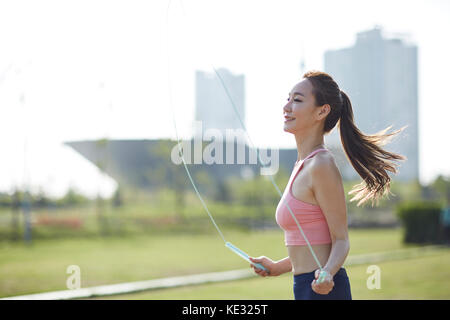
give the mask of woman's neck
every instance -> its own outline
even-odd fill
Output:
[[[298,155],[297,162],[298,162],[306,158],[309,154],[315,150],[321,148],[319,147],[325,148],[323,135],[311,135],[305,136],[295,135],[296,142],[297,146]]]

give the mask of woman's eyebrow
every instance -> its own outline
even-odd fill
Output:
[[[305,97],[302,93],[298,92],[295,92],[292,94],[296,95],[297,94],[302,96]]]

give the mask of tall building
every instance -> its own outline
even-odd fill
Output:
[[[202,122],[202,130],[215,129],[219,130],[225,138],[226,129],[243,129],[238,117],[235,112],[233,107],[233,103],[245,126],[245,75],[233,75],[229,70],[222,68],[217,70],[218,77],[215,72],[211,73],[196,71],[196,99],[195,120]],[[193,135],[198,138],[200,134],[197,130]]]
[[[405,155],[408,159],[402,163],[396,179],[403,180],[419,179],[418,124],[418,73],[417,46],[409,43],[404,39],[394,38],[387,38],[379,26],[371,30],[358,33],[356,41],[352,47],[327,51],[324,56],[324,71],[330,74],[344,91],[349,95],[352,105],[356,124],[365,134],[373,134],[391,125],[393,130],[408,126],[402,134],[384,147],[388,150]],[[338,129],[333,131],[326,139],[329,144],[336,145],[341,145]],[[345,178],[358,178],[356,173],[349,165],[341,170]]]

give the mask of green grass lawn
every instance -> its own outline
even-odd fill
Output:
[[[132,281],[148,280],[157,278],[244,268],[249,265],[226,248],[220,238],[213,230],[210,234],[191,235],[187,234],[160,234],[152,236],[46,240],[36,241],[30,248],[22,243],[0,242],[0,297],[59,290],[65,290],[67,277],[66,270],[69,265],[78,265],[81,269],[81,286],[86,287]],[[251,232],[224,230],[225,235],[228,240],[253,256],[265,255],[277,260],[287,256],[283,241],[283,233],[279,230]],[[402,242],[402,229],[373,229],[371,230],[350,230],[351,255],[393,250],[407,247]],[[290,277],[286,276],[274,279],[263,279],[269,281],[264,283],[257,279],[244,280],[261,286],[261,290],[269,283],[280,283],[279,291],[273,289],[274,296],[289,298],[291,294]],[[448,257],[441,260],[441,265],[449,266]],[[232,286],[237,284],[223,283],[209,286]],[[402,279],[406,279],[404,272],[398,272]],[[431,270],[431,266],[423,266],[424,270]],[[357,271],[351,279],[357,279]],[[170,295],[169,291],[160,291],[161,294],[165,292]],[[216,294],[211,293],[212,300]],[[421,278],[426,273],[422,271]],[[175,290],[190,290],[187,288]],[[219,291],[217,295],[224,294]],[[230,289],[232,294],[235,289]]]
[[[353,299],[450,299],[450,249],[436,256],[429,256],[421,258],[407,259],[401,261],[383,262],[377,264],[381,271],[381,288],[369,290],[365,284],[370,274],[366,273],[368,265],[351,266],[346,268],[350,279]],[[159,300],[170,299],[174,300],[193,299],[218,299],[222,300],[237,299],[273,300],[282,299],[293,299],[292,285],[293,287],[292,275],[286,274],[279,277],[271,278],[264,278],[256,277],[250,279],[169,289],[150,291],[139,293],[106,297],[101,299],[150,299]]]

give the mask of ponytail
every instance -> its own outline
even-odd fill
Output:
[[[327,73],[320,71],[313,70],[305,73],[303,77],[309,80],[313,87],[312,92],[315,98],[317,107],[329,104],[331,108],[330,112],[326,117],[323,130],[325,134],[329,132],[339,123],[341,140],[346,156],[363,181],[353,187],[349,194],[354,196],[350,201],[358,201],[358,206],[369,200],[372,200],[372,205],[380,199],[384,195],[389,192],[391,179],[387,172],[397,173],[398,164],[393,161],[406,160],[405,156],[389,152],[381,148],[387,143],[397,134],[405,129],[405,127],[393,132],[388,133],[392,126],[372,135],[367,135],[361,132],[355,125],[352,107],[350,100],[347,94],[341,90],[332,77]]]
[[[384,195],[389,192],[391,179],[387,172],[397,173],[398,164],[393,161],[406,160],[405,156],[389,152],[380,147],[391,141],[395,135],[404,130],[405,127],[391,133],[387,133],[391,126],[372,135],[367,135],[361,132],[355,125],[352,107],[350,100],[346,93],[340,90],[342,105],[339,121],[339,125],[341,140],[345,152],[348,159],[363,181],[353,187],[349,194],[355,196],[349,201],[359,201],[357,206],[371,199],[373,207],[374,201],[377,201]]]

